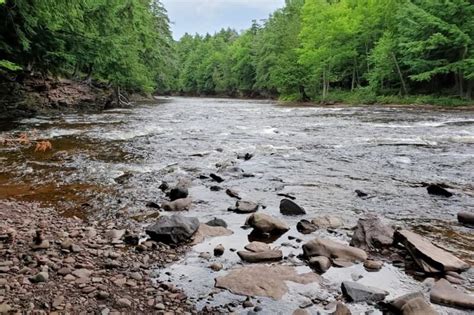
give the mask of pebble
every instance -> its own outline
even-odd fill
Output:
[[[49,278],[49,274],[46,272],[40,272],[34,276],[30,278],[30,281],[34,283],[47,282]]]
[[[125,298],[121,298],[117,300],[117,305],[121,307],[131,307],[132,303],[131,301]]]
[[[223,265],[220,263],[214,263],[210,265],[210,267],[213,271],[217,271],[216,272],[221,270],[223,269]]]
[[[225,249],[223,245],[221,244],[220,244],[214,248],[214,256],[222,256],[224,253]]]
[[[164,304],[163,303],[159,303],[155,305],[155,309],[160,310],[165,310],[166,308]]]

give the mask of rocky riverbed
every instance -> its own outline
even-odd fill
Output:
[[[469,111],[454,111],[425,108],[281,106],[271,102],[209,99],[174,98],[159,100],[130,109],[113,110],[95,115],[70,114],[57,117],[40,117],[2,126],[6,136],[28,130],[34,138],[50,140],[54,150],[36,153],[31,146],[1,148],[0,199],[13,200],[0,204],[7,219],[2,225],[2,251],[7,253],[0,279],[5,279],[0,302],[14,310],[121,312],[174,312],[292,314],[388,312],[408,314],[464,314],[472,311],[474,234],[470,222],[474,205],[472,178],[474,150],[474,115]],[[17,242],[8,235],[13,229]]]

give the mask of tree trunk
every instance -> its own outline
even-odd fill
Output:
[[[392,51],[392,57],[396,67],[400,80],[402,87],[402,91],[405,96],[408,94],[407,91],[406,85],[400,68],[396,57],[394,53]]]
[[[461,70],[458,70],[458,74],[459,90],[459,95],[461,98],[464,97],[464,78],[463,74]]]
[[[473,83],[473,80],[469,79],[467,81],[466,88],[466,92],[465,97],[469,100],[473,99],[472,98]]]

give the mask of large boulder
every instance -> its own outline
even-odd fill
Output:
[[[325,239],[317,238],[311,241],[310,241],[303,245],[303,250],[305,257],[309,258],[315,256],[323,256],[327,257],[331,259],[336,259],[344,261],[353,262],[364,262],[367,258],[367,254],[364,250],[346,245],[331,240]]]
[[[374,287],[362,285],[362,284],[355,282],[344,281],[341,286],[341,289],[344,295],[349,301],[354,302],[378,302],[383,301],[388,294],[388,292]]]
[[[430,299],[432,303],[444,305],[465,309],[474,310],[474,296],[467,294],[456,289],[445,279],[439,279],[434,286],[431,291],[430,295]]]
[[[359,219],[352,238],[350,245],[367,250],[372,251],[378,249],[389,247],[393,244],[393,238],[394,230],[390,227],[382,223],[382,222],[378,217],[374,216],[370,216],[368,217]]]
[[[321,281],[320,277],[314,273],[298,274],[294,268],[289,266],[275,265],[270,266],[268,265],[252,265],[230,271],[227,275],[215,278],[215,287],[226,289],[235,294],[247,296],[258,296],[269,297],[277,300],[281,299],[288,290],[286,281],[290,281],[302,284],[307,284]]]
[[[459,212],[457,216],[458,220],[460,223],[472,226],[474,226],[474,212]]]
[[[179,215],[173,215],[171,216],[163,216],[159,218],[156,223],[146,228],[146,232],[152,240],[159,242],[167,243],[176,244],[189,241],[198,229],[200,224],[198,219],[193,217],[186,217]]]
[[[459,259],[453,255],[440,248],[435,246],[429,241],[417,234],[407,230],[395,231],[395,241],[403,244],[418,265],[427,273],[435,273],[451,271],[460,272],[468,270],[470,268],[469,264]]]
[[[284,215],[302,215],[306,214],[306,211],[301,207],[291,200],[287,199],[282,199],[280,203],[280,212]]]
[[[254,213],[248,217],[246,221],[246,225],[248,225],[255,229],[253,230],[258,233],[279,234],[283,234],[289,230],[287,224],[269,215],[261,213]]]
[[[238,202],[237,200],[235,207],[233,207],[229,208],[229,211],[233,211],[233,212],[245,214],[257,212],[259,208],[259,205],[253,202],[249,201],[243,201],[239,200]]]

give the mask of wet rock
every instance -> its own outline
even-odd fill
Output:
[[[34,283],[47,282],[49,279],[49,274],[46,272],[40,272],[35,275],[29,278],[32,283]]]
[[[253,252],[247,251],[238,251],[237,253],[242,260],[251,263],[265,262],[274,261],[278,261],[283,259],[283,254],[281,250],[270,250],[268,251]]]
[[[372,271],[377,271],[381,269],[384,263],[383,262],[383,261],[370,260],[366,260],[364,263],[364,266],[367,270]]]
[[[241,159],[247,161],[251,159],[254,155],[251,153],[244,153],[246,154],[241,154],[237,155],[237,159]]]
[[[220,263],[214,263],[209,266],[212,270],[217,272],[223,269],[223,265]]]
[[[318,228],[318,227],[309,221],[305,219],[304,219],[300,221],[299,221],[296,226],[298,231],[303,234],[309,234],[315,232]]]
[[[198,229],[196,233],[194,234],[192,243],[193,245],[201,243],[207,238],[232,235],[233,233],[232,231],[226,228],[222,227],[216,227],[210,226],[206,224],[200,224]]]
[[[250,308],[254,307],[254,305],[250,299],[248,299],[244,301],[242,305],[243,307],[244,308]]]
[[[359,198],[364,198],[368,196],[368,194],[360,190],[355,190],[355,192]]]
[[[312,225],[313,224],[318,228],[331,229],[335,229],[339,228],[343,226],[343,222],[342,219],[336,216],[326,215],[315,218],[311,220]]]
[[[224,254],[225,250],[224,246],[221,244],[220,244],[216,246],[213,251],[214,252],[214,256],[222,256]]]
[[[227,189],[226,192],[226,194],[232,198],[236,198],[236,199],[240,200],[241,198],[238,192],[232,189]]]
[[[390,227],[382,223],[382,222],[378,217],[374,216],[370,216],[368,217],[359,219],[350,243],[350,245],[367,250],[371,251],[391,246],[393,244],[393,240],[394,230]]]
[[[124,243],[130,245],[135,246],[139,244],[140,237],[138,236],[140,235],[132,234],[131,232],[127,231],[126,232],[123,238]]]
[[[320,273],[325,273],[331,266],[331,262],[329,258],[324,256],[314,256],[316,257],[311,257],[308,262],[309,266],[315,270]]]
[[[280,203],[280,212],[284,215],[302,215],[306,214],[306,211],[301,207],[291,200],[289,199],[282,199]]]
[[[259,210],[259,205],[253,202],[249,201],[237,201],[235,207],[236,208],[229,208],[229,210],[238,213],[246,214],[250,213],[253,213]]]
[[[365,251],[361,249],[348,246],[331,240],[317,238],[303,245],[303,250],[305,257],[309,258],[315,256],[324,256],[333,259],[338,259],[347,261],[352,262],[363,262],[367,259],[367,255]]]
[[[169,185],[168,183],[164,181],[165,182],[162,182],[158,188],[162,191],[164,192],[168,190],[169,189]]]
[[[256,241],[255,241],[246,245],[244,248],[249,251],[257,253],[260,252],[270,251],[271,249],[269,245],[265,243]]]
[[[224,179],[220,176],[213,173],[211,173],[210,176],[212,179],[218,183],[220,183],[224,182]]]
[[[457,216],[459,222],[463,224],[473,226],[474,228],[474,212],[459,212]]]
[[[122,185],[128,182],[133,176],[133,174],[127,172],[115,178],[114,179],[115,182]]]
[[[383,290],[373,287],[367,286],[354,282],[344,281],[341,286],[342,291],[344,295],[349,301],[354,302],[379,302],[384,300],[389,293]]]
[[[223,188],[219,186],[211,186],[210,189],[211,191],[215,191],[214,192],[223,190]]]
[[[250,296],[259,296],[270,297],[276,300],[281,299],[284,294],[288,292],[288,288],[285,282],[290,281],[302,284],[307,284],[320,281],[320,277],[313,273],[298,274],[293,267],[277,265],[272,266],[262,265],[250,265],[230,271],[226,276],[216,278],[215,286],[218,288],[226,289],[235,294]]]
[[[435,246],[429,241],[417,234],[407,230],[395,231],[395,241],[403,244],[412,257],[422,270],[428,273],[434,273],[450,271],[462,272],[467,270],[471,267],[469,264],[459,259],[453,255]]]
[[[164,202],[162,205],[163,210],[166,211],[176,212],[189,210],[192,204],[192,199],[190,198],[181,198],[183,199],[179,199],[169,202]]]
[[[440,185],[436,184],[430,184],[432,185],[428,185],[427,190],[429,195],[435,195],[447,197],[449,198],[450,197],[454,195]]]
[[[248,217],[245,224],[251,226],[256,232],[261,233],[278,234],[282,234],[288,231],[289,227],[283,222],[269,215],[261,213],[254,213]]]
[[[169,197],[172,202],[179,199],[183,199],[188,197],[189,193],[187,188],[183,187],[176,187],[172,189],[171,189],[169,193]]]
[[[211,220],[207,222],[206,221],[206,225],[214,227],[222,227],[227,228],[227,224],[223,219],[215,218]]]
[[[159,218],[156,223],[146,228],[146,232],[152,240],[159,242],[168,243],[172,243],[176,244],[189,241],[198,229],[200,224],[198,219],[193,217],[186,217],[179,215],[174,215],[170,216],[164,216]]]
[[[161,206],[154,202],[147,202],[145,206],[148,208],[159,209],[161,209]]]
[[[474,296],[465,293],[461,291],[456,289],[445,279],[440,279],[435,285],[432,289],[430,295],[430,299],[432,303],[465,309],[474,309]]]
[[[205,259],[209,260],[212,257],[210,253],[208,252],[201,252],[199,255],[199,257]]]

